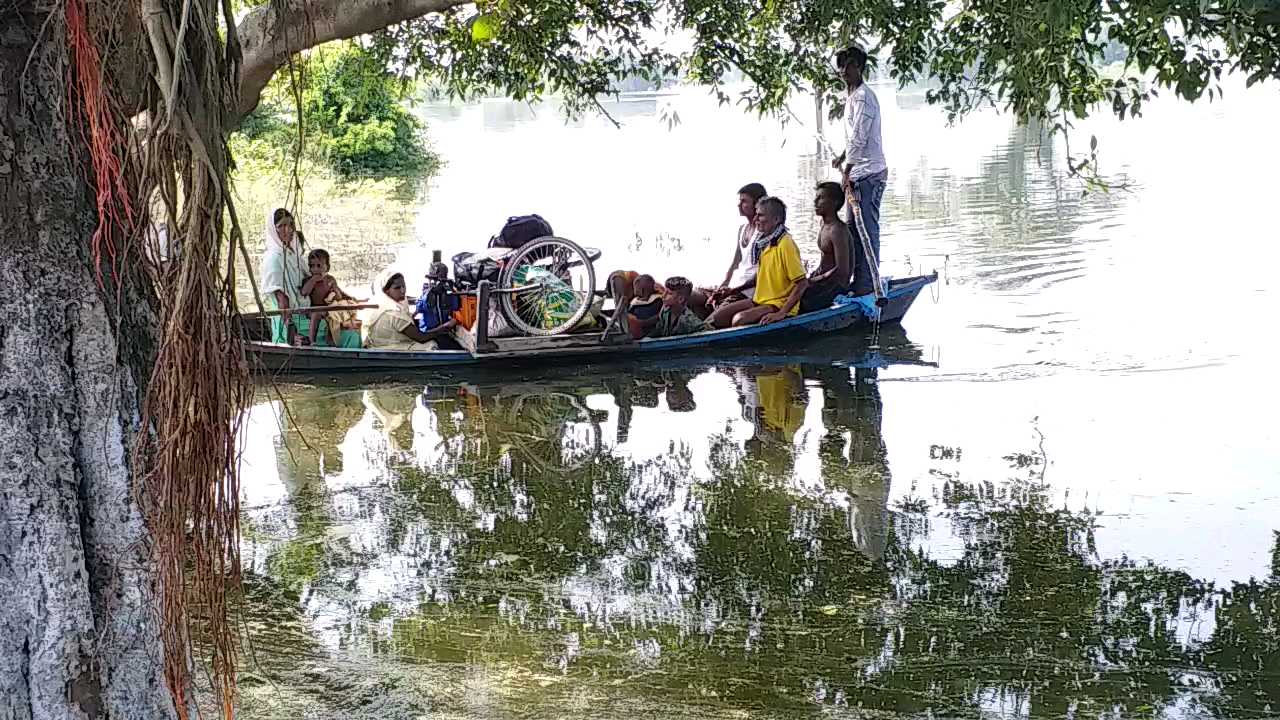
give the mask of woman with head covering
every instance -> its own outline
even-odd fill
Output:
[[[269,304],[284,312],[279,316],[272,318],[272,342],[293,344],[300,333],[309,336],[310,320],[305,312],[296,312],[310,306],[309,299],[300,292],[310,272],[305,249],[300,242],[293,215],[285,207],[267,211],[265,232],[266,250],[261,262],[262,292]],[[343,330],[340,347],[360,348],[360,339],[358,332]],[[327,344],[329,334],[326,321],[322,320],[316,336],[319,344]]]
[[[414,309],[406,300],[406,285],[402,274],[389,269],[382,272],[375,284],[379,308],[368,312],[363,324],[365,335],[365,347],[372,349],[414,350],[420,351],[437,349],[436,337],[448,335],[457,324],[452,318],[435,328],[425,332],[420,329],[414,319]]]

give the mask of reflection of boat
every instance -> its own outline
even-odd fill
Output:
[[[856,301],[793,317],[773,324],[708,331],[672,338],[649,338],[637,341],[620,339],[601,341],[597,333],[559,335],[547,337],[494,338],[486,349],[475,348],[475,337],[461,332],[459,340],[471,349],[416,352],[382,350],[299,347],[262,341],[269,336],[269,320],[258,314],[244,315],[251,365],[256,371],[274,373],[323,373],[339,371],[427,369],[454,365],[497,364],[508,368],[513,362],[550,360],[578,357],[631,357],[638,353],[667,353],[706,352],[719,348],[748,346],[762,350],[778,340],[789,337],[839,332],[871,324],[866,303]],[[922,289],[937,279],[936,274],[892,280],[880,316],[881,323],[894,323],[902,319]]]

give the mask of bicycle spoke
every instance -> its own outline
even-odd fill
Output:
[[[588,312],[594,288],[594,270],[586,253],[572,243],[559,238],[546,238],[518,253],[503,272],[502,281],[507,292],[500,299],[502,308],[517,329],[530,334],[550,335],[569,330]]]

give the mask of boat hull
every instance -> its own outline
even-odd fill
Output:
[[[873,323],[860,303],[850,303],[796,316],[773,324],[733,328],[668,338],[653,338],[636,341],[600,342],[591,335],[561,336],[554,338],[512,339],[502,342],[496,351],[475,353],[465,350],[408,351],[298,347],[252,339],[247,343],[250,365],[255,372],[270,374],[307,374],[385,370],[424,370],[457,366],[521,362],[550,361],[563,358],[614,355],[632,357],[637,353],[674,353],[735,346],[761,346],[799,335],[829,334],[869,326]],[[891,281],[885,304],[880,313],[880,323],[897,323],[903,318],[923,288],[937,280],[936,274]],[[265,317],[244,316],[250,337],[265,335]]]

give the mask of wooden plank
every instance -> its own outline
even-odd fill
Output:
[[[358,305],[339,305],[319,306],[299,308],[292,308],[288,310],[271,310],[260,313],[254,313],[252,317],[262,317],[260,318],[280,316],[286,312],[302,314],[324,313],[359,310],[366,309],[377,309],[379,306],[375,304],[360,304]]]
[[[251,367],[272,371],[303,372],[376,370],[381,369],[409,369],[474,363],[474,357],[468,352],[455,350],[418,352],[412,351],[339,349],[331,348],[309,348],[295,347],[282,344],[251,342],[245,347],[251,357]]]
[[[635,341],[628,338],[617,342],[601,342],[598,334],[592,332],[566,335],[540,336],[525,336],[494,338],[490,341],[494,347],[493,352],[532,352],[546,350],[559,350],[577,348],[593,348],[616,349],[634,345]]]
[[[537,350],[527,350],[508,351],[498,350],[476,354],[476,359],[480,361],[538,359],[568,357],[581,357],[603,355],[613,355],[626,346],[595,345],[591,346],[552,348]]]
[[[475,339],[474,344],[471,348],[472,352],[485,352],[491,349],[488,334],[490,320],[492,283],[486,280],[481,280],[478,287],[477,306],[477,317],[475,325]]]

